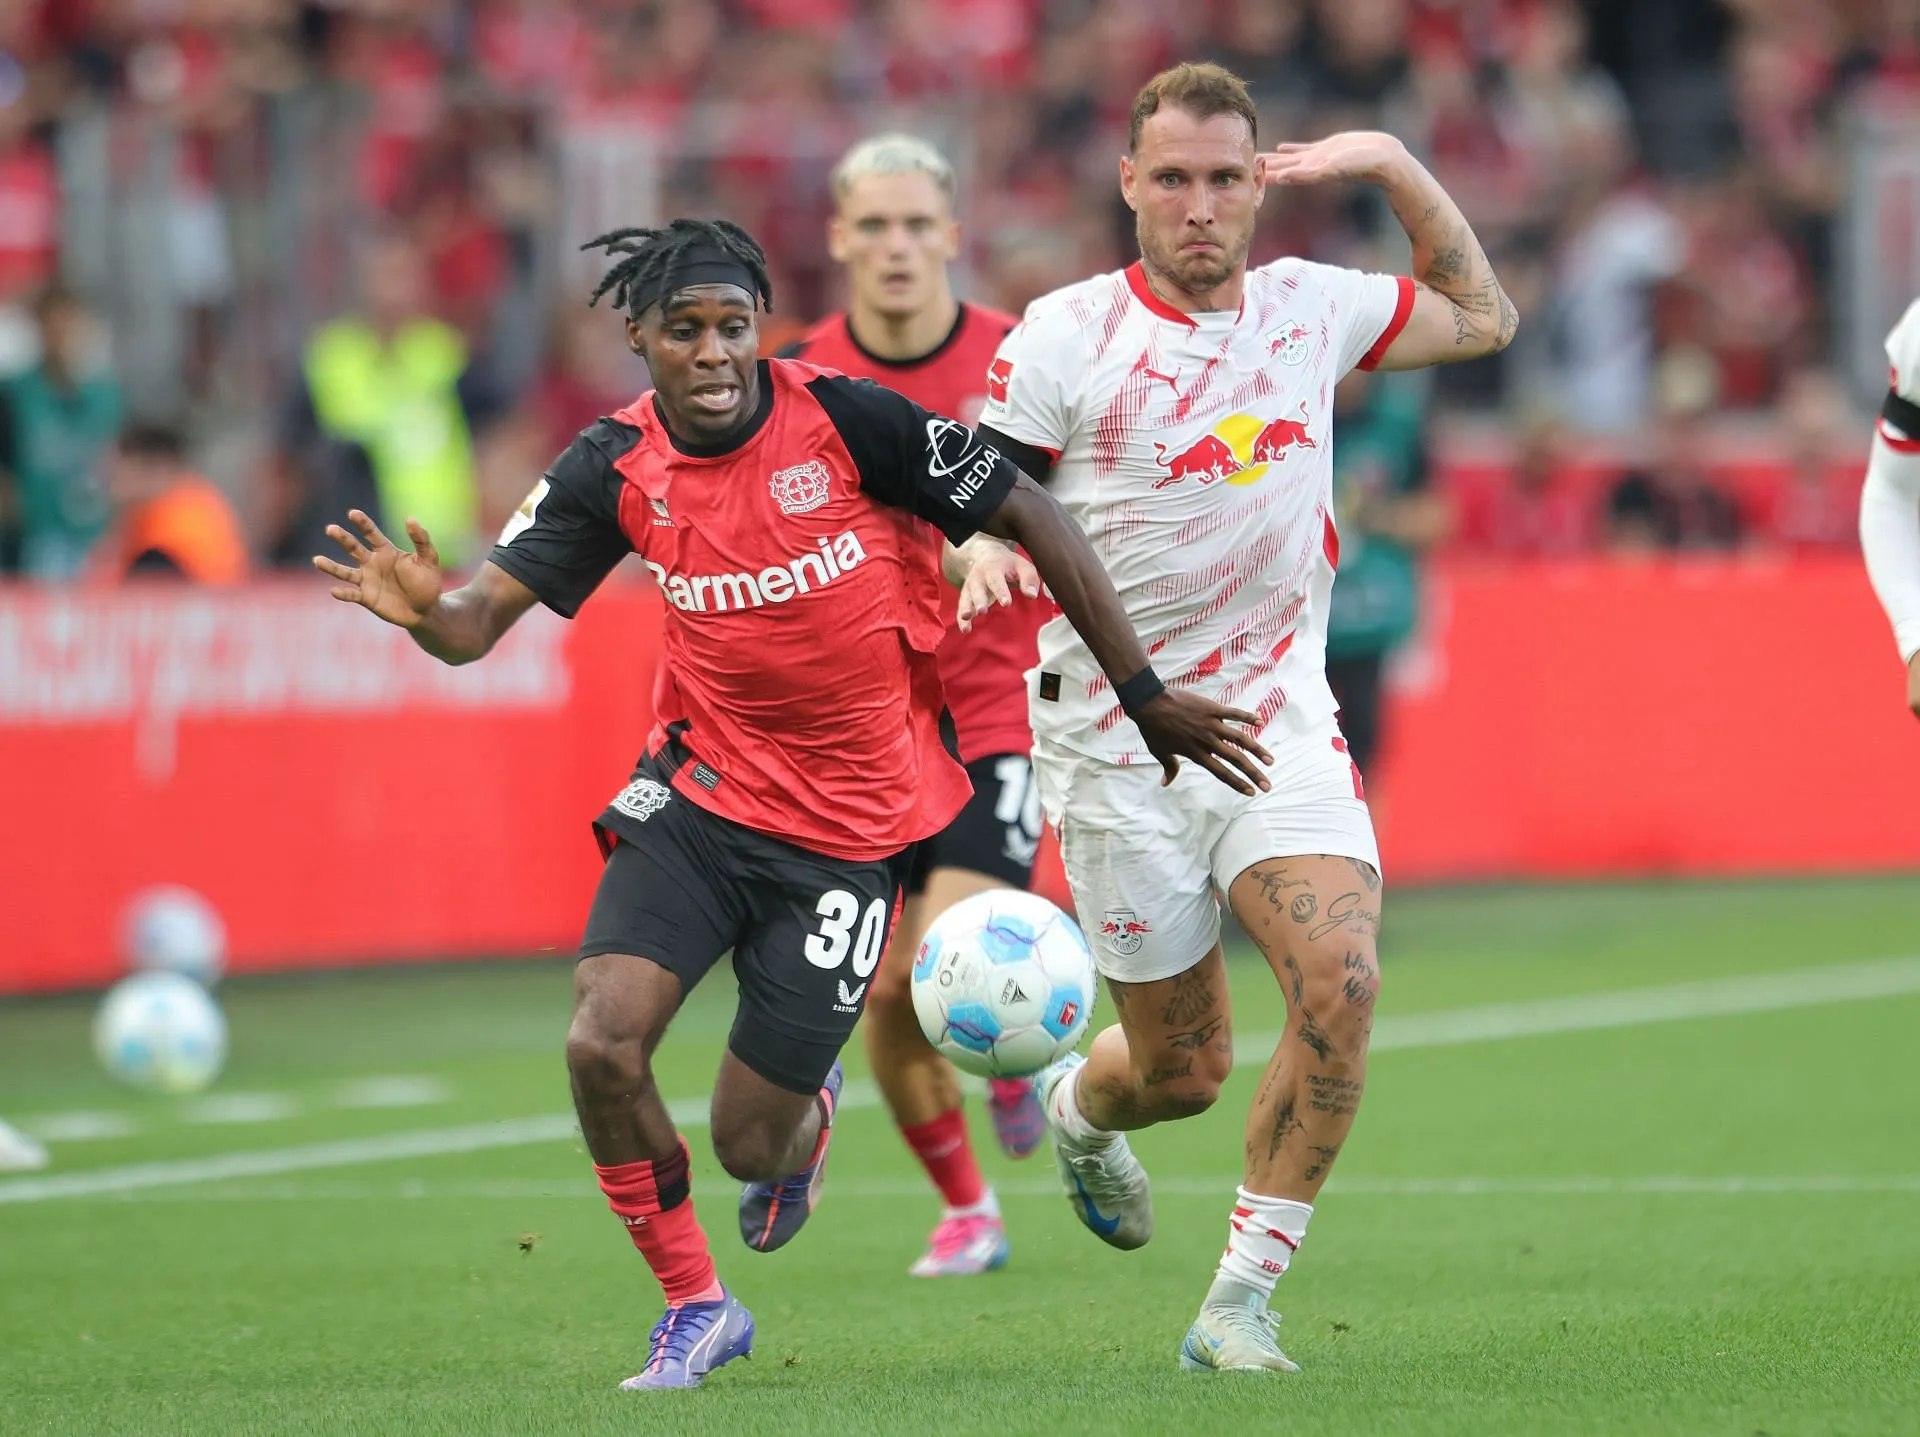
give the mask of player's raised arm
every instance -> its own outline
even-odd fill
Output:
[[[1313,143],[1281,145],[1259,159],[1265,184],[1285,186],[1358,181],[1378,185],[1410,239],[1415,280],[1413,303],[1404,326],[1377,360],[1377,367],[1391,370],[1416,368],[1486,356],[1506,348],[1518,330],[1519,318],[1464,215],[1438,182],[1398,139],[1383,132],[1343,132]]]
[[[1860,505],[1859,524],[1862,549],[1870,579],[1892,627],[1896,644],[1907,669],[1906,697],[1909,708],[1920,717],[1920,405],[1908,396],[1920,393],[1920,301],[1914,302],[1888,336],[1887,344],[1892,380],[1875,433]]]
[[[355,509],[347,514],[358,535],[335,523],[325,532],[345,549],[351,565],[315,555],[314,567],[337,581],[331,592],[334,598],[364,607],[388,622],[408,630],[423,650],[449,664],[464,664],[484,656],[515,621],[538,600],[534,592],[489,561],[466,586],[447,592],[436,548],[418,521],[406,522],[414,552],[399,550],[366,513]]]

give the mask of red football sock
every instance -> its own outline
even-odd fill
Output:
[[[837,1104],[835,1097],[829,1090],[823,1087],[817,1095],[816,1100],[820,1121],[820,1125],[815,1146],[805,1167],[809,1168],[819,1163],[830,1141],[830,1130]]]
[[[963,1208],[977,1205],[985,1195],[985,1184],[971,1148],[966,1120],[962,1109],[957,1107],[923,1124],[901,1127],[901,1133],[950,1207]]]
[[[609,1166],[595,1165],[596,1175],[614,1213],[627,1225],[629,1235],[662,1286],[668,1305],[719,1299],[721,1289],[706,1238],[696,1218],[690,1192],[688,1151],[683,1140],[674,1154],[666,1158]]]

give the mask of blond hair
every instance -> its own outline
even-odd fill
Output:
[[[854,145],[836,164],[831,174],[831,184],[836,200],[845,200],[855,179],[867,175],[925,174],[930,177],[950,204],[955,197],[956,183],[953,167],[933,144],[915,136],[898,132],[889,132],[867,138]]]

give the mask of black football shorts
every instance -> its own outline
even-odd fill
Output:
[[[945,829],[916,846],[906,891],[914,896],[924,891],[929,874],[936,868],[964,869],[992,877],[1013,888],[1026,889],[1030,884],[1041,833],[1041,810],[1030,757],[1025,753],[987,755],[965,766],[974,791],[966,806]]]
[[[898,915],[913,848],[877,861],[851,861],[818,854],[730,821],[691,802],[668,786],[671,768],[658,759],[644,759],[633,779],[594,824],[607,859],[589,916],[579,957],[616,953],[643,957],[671,971],[688,991],[730,950],[740,996],[728,1048],[753,1071],[780,1087],[805,1094],[818,1090],[860,1016],[869,984]]]

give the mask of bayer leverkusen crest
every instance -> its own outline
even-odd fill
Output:
[[[801,464],[776,471],[769,477],[770,490],[782,512],[788,515],[806,514],[825,505],[829,497],[830,474],[825,465],[820,460],[809,460]]]

